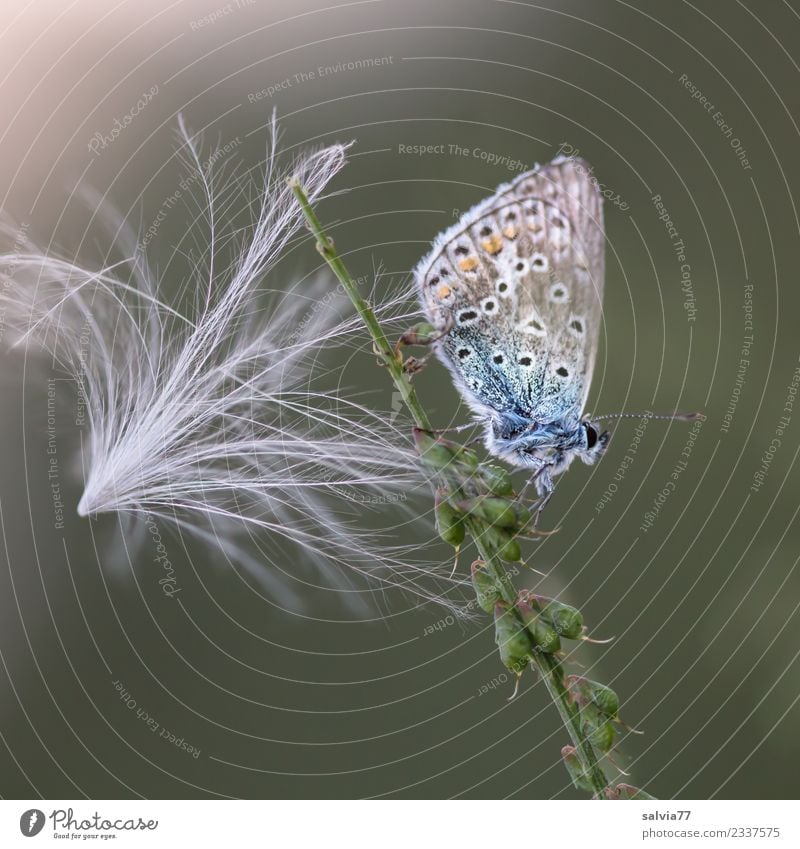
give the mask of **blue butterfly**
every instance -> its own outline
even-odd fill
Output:
[[[610,435],[583,413],[596,356],[601,321],[604,274],[604,234],[601,197],[588,164],[581,159],[561,157],[498,187],[495,193],[465,213],[458,223],[437,237],[430,252],[415,268],[419,299],[429,321],[444,332],[436,351],[453,376],[455,385],[485,427],[486,450],[511,464],[530,469],[542,506],[554,489],[553,478],[565,470],[576,457],[591,465],[605,453]]]

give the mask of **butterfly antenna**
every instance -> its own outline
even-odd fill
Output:
[[[645,418],[650,419],[670,420],[693,421],[698,419],[704,415],[700,412],[692,412],[690,413],[677,411],[667,414],[653,414],[648,411],[644,411],[639,413],[624,413],[606,414],[598,416],[591,416],[590,421],[597,421],[607,419],[638,418],[637,419]]]

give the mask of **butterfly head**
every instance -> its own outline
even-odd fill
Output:
[[[575,458],[589,465],[594,464],[607,450],[610,434],[597,423],[589,419],[555,421],[548,423],[531,422],[525,423],[515,417],[501,416],[493,421],[486,432],[486,447],[490,452],[516,466],[543,472],[542,482],[549,481],[568,467]]]

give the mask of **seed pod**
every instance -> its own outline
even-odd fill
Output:
[[[436,341],[441,338],[441,332],[431,324],[427,322],[421,322],[405,330],[400,339],[400,343],[406,345],[428,345]]]
[[[563,747],[561,751],[562,758],[575,787],[580,790],[590,793],[594,793],[594,788],[585,773],[578,757],[576,748],[568,745]]]
[[[511,496],[513,493],[513,485],[509,473],[503,468],[499,466],[488,464],[483,464],[479,469],[480,476],[484,484],[491,494],[495,496]]]
[[[521,561],[522,557],[521,547],[510,531],[492,526],[488,526],[481,523],[479,533],[480,540],[491,555],[495,555],[508,562],[516,563]]]
[[[413,432],[414,440],[419,454],[424,463],[435,470],[445,469],[455,462],[458,446],[445,440],[435,438],[429,431],[414,427]]]
[[[468,499],[458,505],[462,510],[481,519],[491,525],[498,528],[515,528],[518,523],[517,513],[513,502],[504,498],[491,496],[487,497]]]
[[[522,560],[522,553],[521,548],[518,542],[515,538],[511,537],[499,550],[499,555],[505,562],[517,563]]]
[[[580,707],[584,730],[593,746],[606,754],[613,746],[616,734],[615,728],[609,719],[600,712],[593,703],[589,702]],[[584,688],[583,679],[579,679],[580,686]],[[571,685],[574,685],[574,680],[577,676],[572,676]]]
[[[602,716],[614,720],[618,719],[620,704],[619,698],[615,691],[609,687],[581,676],[571,675],[566,678],[567,686],[578,704],[582,706],[590,705],[595,707]]]
[[[591,744],[604,753],[609,752],[613,746],[616,734],[615,728],[610,721],[604,721],[599,724],[594,726],[589,725],[588,734]]]
[[[583,623],[583,617],[579,610],[569,605],[551,599],[543,606],[543,614],[551,623],[556,632],[561,636],[570,639],[578,639],[582,635]]]
[[[501,600],[501,594],[494,580],[488,572],[484,562],[480,560],[477,560],[472,563],[471,568],[472,583],[476,594],[476,598],[480,607],[487,613],[493,613],[496,603]]]
[[[436,527],[440,537],[457,550],[463,542],[465,537],[465,530],[463,522],[463,515],[453,507],[447,499],[445,491],[437,490],[435,500]]]
[[[537,646],[542,652],[550,654],[559,651],[561,647],[560,640],[554,629],[543,620],[541,616],[537,616],[533,631],[533,638]]]
[[[597,707],[600,712],[610,719],[616,719],[619,713],[620,703],[619,697],[614,690],[607,686],[596,682],[587,680],[591,700]]]
[[[557,633],[527,601],[520,599],[516,603],[516,608],[522,620],[525,624],[537,649],[544,653],[554,653],[560,649],[560,641]]]
[[[494,609],[495,621],[495,640],[498,646],[502,663],[510,670],[519,676],[527,665],[530,659],[532,647],[529,634],[512,609],[505,602],[497,602]]]

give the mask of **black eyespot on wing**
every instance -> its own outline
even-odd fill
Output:
[[[583,333],[583,323],[579,320],[574,320],[570,323],[570,327],[580,334]]]
[[[526,366],[530,366],[532,362],[532,358],[528,356],[521,356],[518,361],[519,365]]]
[[[503,363],[504,362],[504,358],[502,354],[495,354],[493,358],[494,363],[498,364],[498,365]]]
[[[569,373],[567,369],[563,366],[561,366],[556,369],[556,373],[560,376],[563,377],[567,377]]]
[[[458,317],[460,321],[471,321],[478,317],[477,311],[473,309],[469,309],[461,312]]]
[[[497,288],[500,293],[505,293],[508,289],[508,284],[504,281],[499,283]]]
[[[463,360],[464,359],[468,357],[471,353],[470,349],[466,348],[462,348],[458,350],[458,357]]]
[[[525,267],[525,263],[523,262],[518,262],[516,265],[516,270],[519,271],[523,271]]]
[[[492,231],[491,227],[487,226],[481,227],[480,234],[483,238],[484,237],[491,235]]]
[[[469,253],[469,248],[462,245],[460,245],[455,248],[454,253],[457,255],[465,255]]]

